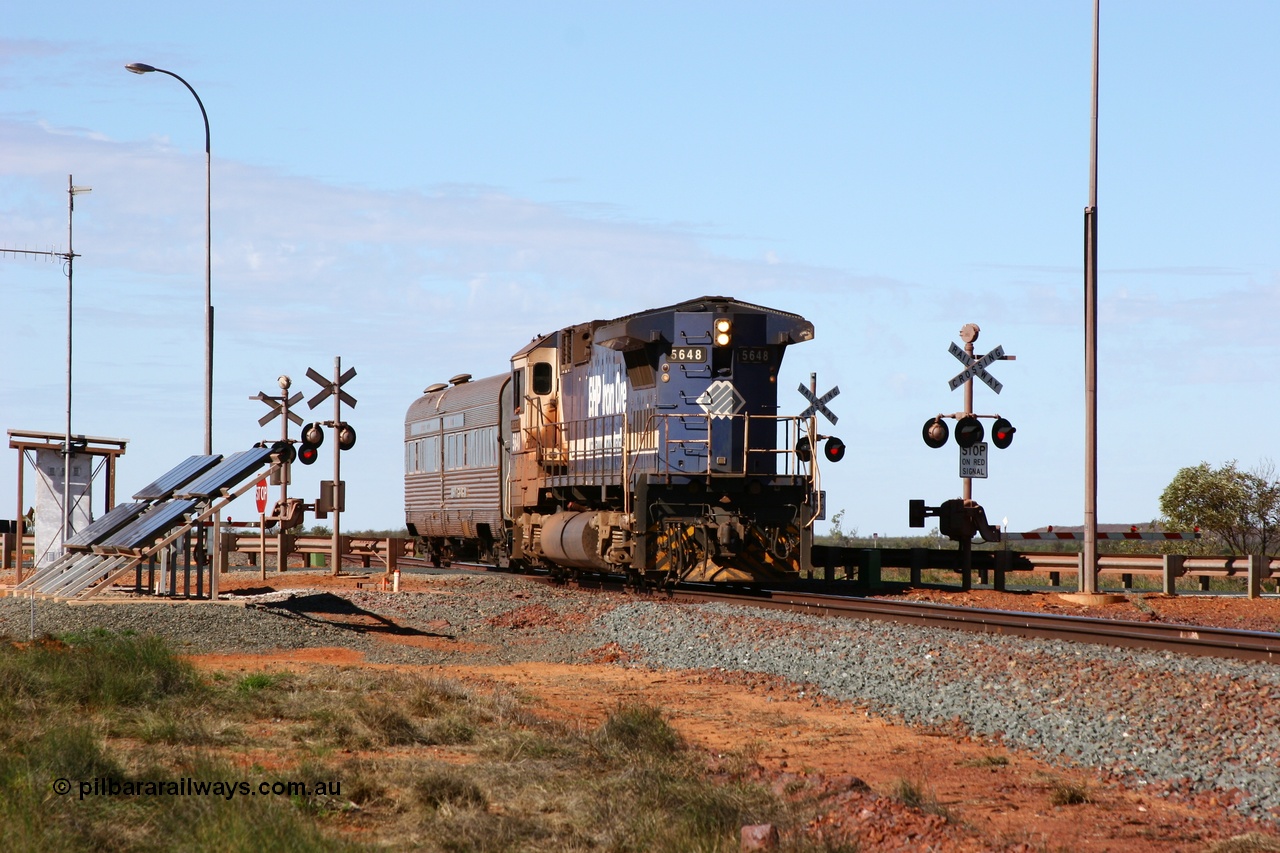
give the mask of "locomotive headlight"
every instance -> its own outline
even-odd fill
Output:
[[[714,324],[714,339],[716,346],[725,347],[730,344],[731,338],[732,322],[727,318],[717,318]]]

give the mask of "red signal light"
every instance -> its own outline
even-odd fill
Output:
[[[312,465],[318,458],[318,447],[324,442],[324,435],[319,423],[308,423],[303,428],[301,434],[301,443],[297,453],[298,461],[305,465]]]
[[[997,448],[1004,449],[1009,447],[1013,439],[1016,428],[1006,419],[1002,417],[996,419],[992,427],[992,442]]]

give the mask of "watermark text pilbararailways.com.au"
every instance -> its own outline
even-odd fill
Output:
[[[212,780],[184,777],[174,780],[151,781],[143,780],[126,780],[99,777],[88,780],[55,779],[51,784],[52,791],[59,796],[76,794],[80,800],[90,797],[175,797],[192,796],[219,797],[229,801],[236,797],[269,796],[304,797],[341,795],[341,784],[340,780],[294,781],[282,781]]]

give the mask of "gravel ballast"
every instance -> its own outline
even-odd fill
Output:
[[[621,665],[751,672],[777,676],[837,700],[847,700],[916,725],[961,727],[1060,763],[1087,766],[1163,797],[1219,789],[1242,815],[1280,823],[1280,667],[1113,648],[789,614],[720,605],[691,605],[554,588],[507,576],[438,576],[430,592],[385,593],[356,590],[284,590],[234,605],[143,603],[74,605],[35,600],[35,635],[83,634],[99,630],[160,634],[181,654],[248,653],[321,646],[346,646],[376,663],[423,664],[582,662],[603,645],[616,645],[627,652]],[[29,599],[0,598],[0,633],[21,641],[30,635],[33,603]],[[429,645],[388,642],[387,633],[432,639]]]

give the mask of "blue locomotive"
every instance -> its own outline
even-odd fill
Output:
[[[777,376],[787,346],[813,339],[813,324],[798,315],[722,297],[709,296],[612,320],[587,322],[539,336],[512,356],[510,372],[474,381],[467,373],[428,388],[408,409],[405,427],[405,495],[407,528],[437,564],[465,558],[505,565],[551,568],[553,572],[624,573],[635,583],[745,582],[791,578],[809,569],[812,525],[820,510],[813,420],[779,414]]]

